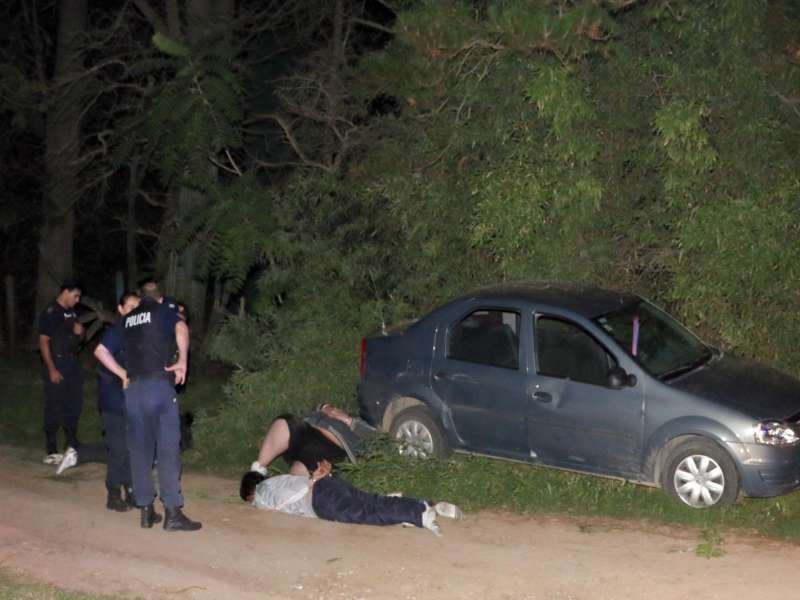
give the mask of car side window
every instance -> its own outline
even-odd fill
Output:
[[[544,316],[538,316],[535,321],[535,346],[537,362],[537,372],[542,375],[567,379],[597,385],[606,385],[609,370],[617,364],[615,359],[588,333],[584,329],[573,323],[559,318]]]
[[[473,312],[450,328],[447,350],[447,358],[517,370],[519,364],[519,313],[495,309],[481,309]]]

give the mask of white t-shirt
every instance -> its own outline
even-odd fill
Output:
[[[256,487],[253,505],[258,508],[278,511],[308,517],[316,517],[312,507],[311,481],[309,477],[288,474],[270,477],[263,481]]]

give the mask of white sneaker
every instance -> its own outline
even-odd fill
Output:
[[[60,475],[67,469],[73,467],[77,464],[78,459],[78,455],[76,450],[72,447],[68,447],[60,462],[56,471],[56,475]]]
[[[250,467],[250,471],[254,471],[257,472],[263,476],[266,477],[268,472],[267,468],[262,465],[257,461],[254,461]]]
[[[422,524],[424,528],[432,532],[435,536],[440,537],[442,536],[441,532],[436,521],[437,512],[434,507],[432,507],[425,503],[426,508],[422,515]]]
[[[458,520],[463,519],[463,513],[459,507],[454,504],[447,502],[438,502],[433,507],[437,515],[448,518]]]
[[[55,465],[59,464],[63,457],[63,455],[59,453],[51,453],[46,456],[42,461],[44,464],[48,464]]]

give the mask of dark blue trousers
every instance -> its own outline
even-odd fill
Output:
[[[121,385],[118,380],[109,380],[98,376],[98,387],[99,405],[106,408],[101,410],[101,415],[104,427],[104,438],[107,455],[106,459],[107,463],[106,484],[108,489],[117,488],[121,485],[127,487],[131,486],[131,470],[126,435],[126,418],[124,410],[124,395]],[[86,448],[82,445],[78,455],[81,462],[86,462],[83,455]]]
[[[155,500],[155,493],[152,477],[153,464],[156,459],[161,501],[166,508],[183,507],[184,501],[181,491],[180,422],[178,402],[172,381],[161,374],[157,376],[134,378],[125,392],[127,439],[132,474],[134,493],[139,506],[147,506]]]
[[[357,489],[345,481],[330,475],[314,483],[312,497],[312,508],[319,518],[332,521],[347,523],[377,525],[394,525],[402,523],[410,523],[422,528],[422,515],[426,507],[422,501],[411,498],[382,496]]]
[[[105,443],[108,453],[106,480],[107,489],[117,489],[121,486],[130,487],[132,483],[130,462],[126,436],[126,418],[124,414],[107,412],[102,414],[102,418],[105,431]]]
[[[51,383],[47,370],[43,371],[45,394],[44,427],[46,438],[46,450],[48,454],[57,453],[57,435],[59,428],[63,428],[66,436],[66,445],[74,447],[78,445],[77,434],[78,422],[82,411],[83,401],[81,368],[77,357],[63,357],[53,356],[55,366],[63,376],[63,381],[57,384]]]

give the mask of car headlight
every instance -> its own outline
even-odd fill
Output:
[[[785,423],[777,421],[764,421],[756,424],[754,433],[756,442],[767,445],[776,446],[791,446],[797,444],[800,440],[797,430]]]

